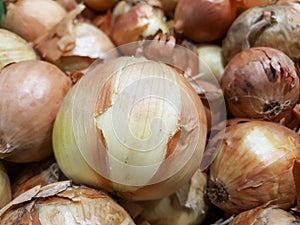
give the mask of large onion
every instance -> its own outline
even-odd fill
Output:
[[[284,126],[274,122],[258,121],[254,120],[248,122],[235,124],[226,128],[225,135],[216,135],[214,138],[222,143],[217,156],[211,165],[209,170],[208,187],[208,195],[212,203],[228,213],[233,214],[239,213],[264,204],[276,205],[282,209],[288,209],[295,204],[296,194],[295,185],[293,175],[293,165],[295,160],[299,160],[300,152],[300,139],[299,135]]]
[[[279,50],[267,47],[254,47],[239,53],[228,63],[222,77],[221,84],[228,107],[231,113],[236,117],[242,117],[278,121],[282,119],[287,119],[291,115],[293,108],[296,104],[299,98],[299,78],[300,72],[296,65],[289,57]]]
[[[268,6],[255,7],[251,8],[239,15],[230,27],[223,41],[223,45],[222,45],[224,57],[226,63],[235,55],[243,50],[249,49],[250,47],[263,46],[277,48],[285,53],[293,60],[300,63],[300,44],[299,40],[300,32],[300,15],[298,11],[291,6],[275,5],[266,5]]]
[[[1,161],[0,164],[0,209],[9,202],[11,201],[12,197],[12,193],[11,189],[10,180],[6,170]]]
[[[203,105],[195,92],[188,82],[172,68],[164,64],[142,58],[128,57],[120,57],[101,64],[95,64],[67,95],[60,109],[55,122],[53,137],[54,154],[60,167],[65,174],[75,182],[106,189],[108,191],[113,191],[122,197],[132,200],[146,200],[162,198],[174,192],[190,179],[200,163],[205,145],[207,131],[205,113]]]
[[[5,28],[14,32],[22,37],[29,42],[33,41],[37,38],[44,34],[48,31],[64,17],[66,13],[65,9],[59,4],[55,1],[51,0],[19,0],[14,3],[8,3],[6,13],[2,20],[1,25]]]
[[[17,162],[30,162],[39,160],[51,154],[52,150],[51,140],[52,128],[57,111],[65,95],[70,88],[72,84],[71,80],[60,70],[55,66],[47,62],[39,60],[27,60],[8,65],[2,69],[0,73],[0,130],[0,158]]]

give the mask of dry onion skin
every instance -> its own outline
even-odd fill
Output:
[[[84,77],[79,80],[65,98],[56,118],[53,135],[54,154],[59,166],[65,175],[75,182],[106,190],[128,200],[147,200],[158,199],[173,193],[189,180],[199,165],[205,146],[207,132],[204,106],[194,90],[185,79],[172,68],[164,64],[142,58],[130,57],[120,57],[98,64],[94,64]],[[84,109],[81,102],[85,102]]]
[[[71,185],[70,181],[62,181],[43,186],[36,186],[18,196],[0,210],[0,224],[27,224],[38,225],[77,224],[90,224],[113,225],[133,225],[135,224],[127,212],[122,207],[103,191],[81,186]]]
[[[5,29],[0,29],[0,69],[1,69],[5,66],[11,63],[26,60],[31,60],[38,59],[38,57],[36,53],[32,47],[30,46],[28,42],[16,34],[12,32]]]
[[[226,36],[223,40],[222,46],[225,63],[229,62],[232,57],[238,53],[249,48],[258,46],[271,47],[281,50],[291,58],[294,62],[300,62],[300,44],[299,40],[300,32],[300,16],[299,12],[291,6],[275,5],[266,5],[268,6],[255,7],[248,9],[237,17],[228,30]]]
[[[115,46],[106,34],[95,26],[89,23],[76,19],[76,16],[80,14],[85,8],[83,5],[78,5],[75,9],[71,11],[55,26],[51,30],[48,34],[38,39],[34,42],[34,48],[41,54],[42,58],[56,65],[63,70],[67,72],[79,71],[84,70],[97,59],[105,59],[108,51],[112,57]],[[115,58],[118,54],[115,50],[114,54]]]
[[[296,194],[295,185],[293,175],[293,167],[294,161],[299,159],[300,139],[298,134],[282,125],[274,122],[260,121],[253,120],[248,122],[235,124],[226,128],[225,135],[217,135],[213,138],[222,142],[220,149],[215,159],[209,169],[209,173],[207,193],[212,203],[229,214],[235,214],[266,204],[275,205],[282,209],[288,209],[295,204]]]
[[[19,0],[15,2],[10,2],[6,7],[6,13],[1,22],[1,26],[19,35],[26,40],[30,42],[34,41],[37,38],[45,34],[66,15],[66,11],[60,4],[55,1],[51,0]]]
[[[229,224],[230,225],[241,225],[239,224],[248,225],[259,224],[278,225],[296,225],[300,223],[300,220],[298,219],[293,215],[291,213],[276,207],[272,206],[259,206],[261,207],[254,208],[241,213],[234,218]]]
[[[48,156],[52,153],[52,146],[51,141],[52,129],[55,117],[59,107],[65,95],[72,86],[71,79],[65,75],[62,71],[52,64],[39,60],[27,60],[8,65],[1,70],[0,75],[0,132],[0,158],[11,161],[18,162],[31,162],[38,161]]]
[[[11,201],[12,197],[11,185],[9,177],[5,168],[1,161],[0,164],[0,209],[9,202]]]
[[[274,121],[279,121],[282,119],[287,119],[291,115],[293,107],[295,106],[299,98],[299,77],[300,71],[293,61],[285,54],[277,49],[266,47],[254,47],[239,53],[228,63],[222,76],[221,85],[227,104],[229,111],[236,117],[241,117],[259,119]]]
[[[210,1],[204,0],[178,0],[174,16],[175,28],[176,32],[182,34],[187,38],[193,41],[198,42],[205,42],[214,41],[223,37],[231,24],[235,18],[236,14],[236,10],[234,2],[235,1],[227,0]]]

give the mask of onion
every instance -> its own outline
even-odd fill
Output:
[[[300,1],[298,0],[278,0],[276,3],[276,5],[289,5],[296,9],[296,10],[300,11]]]
[[[6,28],[21,36],[26,40],[30,42],[34,40],[47,32],[65,16],[66,12],[62,6],[55,1],[51,0],[19,0],[14,3],[9,3],[7,6],[5,15],[2,19],[2,27]]]
[[[207,193],[212,203],[229,214],[236,214],[259,206],[265,204],[275,205],[282,209],[288,209],[294,205],[296,197],[296,193],[293,175],[293,164],[299,157],[300,138],[298,134],[280,124],[272,122],[252,120],[248,122],[235,124],[226,128],[225,135],[216,135],[214,141],[219,141],[222,143],[217,156],[209,168],[209,173]]]
[[[250,0],[235,0],[236,4],[237,12],[240,13],[246,10],[257,6],[272,5],[278,2],[276,1],[278,0],[254,0],[256,1]]]
[[[54,154],[61,169],[66,176],[75,182],[107,190],[129,200],[147,200],[158,199],[173,193],[189,180],[199,165],[205,145],[207,129],[204,107],[194,90],[183,77],[170,67],[164,64],[142,58],[132,57],[122,57],[109,60],[102,64],[94,64],[84,77],[79,80],[65,98],[56,118],[53,134],[53,140]],[[81,102],[85,102],[84,109]]]
[[[108,51],[113,50],[115,46],[106,34],[95,26],[86,22],[81,22],[76,20],[76,16],[81,13],[84,8],[84,5],[79,5],[77,8],[68,13],[66,17],[53,28],[51,30],[49,34],[35,41],[34,46],[44,59],[55,64],[63,70],[68,72],[84,70],[95,60],[99,58],[105,59]],[[117,56],[118,52],[115,52],[115,56]]]
[[[75,9],[81,0],[54,0],[58,3],[64,8],[67,12],[72,10]]]
[[[175,10],[174,20],[175,22],[175,28],[176,32],[183,34],[187,38],[193,41],[198,42],[204,42],[213,41],[222,38],[225,34],[227,30],[235,18],[236,14],[236,10],[233,1],[227,0],[210,1],[208,0],[179,0]]]
[[[290,213],[286,211],[276,207],[272,206],[266,207],[268,206],[259,206],[261,207],[254,208],[239,214],[228,224],[231,225],[241,225],[239,224],[247,225],[260,224],[264,224],[267,222],[268,225],[292,225],[299,224],[300,220],[298,219]]]
[[[238,54],[227,64],[221,82],[222,89],[230,112],[236,117],[243,117],[261,119],[274,121],[278,121],[291,115],[293,108],[296,104],[299,98],[299,77],[300,72],[296,65],[289,57],[279,50],[267,47],[253,47]]]
[[[13,62],[17,62],[25,60],[29,60],[38,59],[37,55],[33,49],[29,44],[29,43],[19,36],[14,33],[9,31],[5,29],[0,29],[0,69],[1,69],[5,66]]]
[[[251,47],[263,46],[276,48],[282,51],[290,57],[294,62],[300,62],[300,44],[299,40],[300,30],[300,13],[291,6],[271,5],[266,6],[256,7],[251,8],[238,16],[229,28],[225,38],[224,37],[222,46],[225,63],[226,63],[235,55],[243,50],[249,49]]]
[[[71,88],[72,82],[64,73],[55,66],[47,62],[39,60],[27,60],[8,65],[3,68],[0,73],[0,130],[0,158],[16,162],[31,162],[40,160],[48,156],[52,153],[51,137],[54,120],[59,107],[67,91]]]
[[[175,11],[178,1],[179,0],[161,0],[163,11],[164,9],[165,14],[171,18],[175,17],[174,16]]]
[[[10,184],[10,180],[6,170],[1,161],[0,164],[0,209],[9,202],[11,201],[12,197],[12,193]]]
[[[0,210],[0,219],[2,224],[46,224],[50,225],[65,224],[87,224],[120,225],[134,225],[134,223],[127,212],[109,196],[105,192],[82,186],[77,186],[71,185],[70,181],[62,181],[43,186],[36,186],[18,196]]]
[[[95,10],[99,11],[104,12],[111,9],[117,4],[118,0],[83,0],[84,3],[89,7]]]

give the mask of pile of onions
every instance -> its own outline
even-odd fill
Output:
[[[0,209],[5,205],[10,202],[12,198],[11,183],[9,177],[5,168],[3,164],[0,161]]]
[[[1,69],[6,65],[13,62],[17,62],[25,60],[33,60],[38,58],[37,55],[33,49],[29,44],[29,43],[22,38],[16,34],[5,29],[0,29],[0,69]]]
[[[292,112],[293,108],[296,104],[299,98],[299,77],[300,73],[299,69],[291,59],[285,54],[277,49],[266,47],[254,47],[236,54],[230,61],[226,67],[222,77],[221,84],[228,108],[235,117],[242,117],[278,121],[285,119],[287,121]]]
[[[9,3],[6,7],[6,13],[1,22],[1,26],[19,35],[29,42],[33,41],[37,38],[45,34],[66,15],[66,11],[60,4],[55,1],[51,0],[17,0],[19,1]]]
[[[276,48],[282,51],[290,57],[294,62],[300,62],[300,44],[299,40],[300,32],[300,14],[296,9],[291,6],[281,5],[266,5],[268,6],[255,7],[251,8],[238,16],[234,21],[228,30],[226,36],[223,40],[222,46],[224,58],[226,63],[238,53],[251,47],[263,46]]]
[[[175,27],[176,32],[180,33],[189,39],[196,42],[203,42],[214,41],[223,37],[231,24],[234,20],[236,16],[236,10],[235,6],[234,1],[226,0],[213,1],[201,0],[178,0],[174,15]]]
[[[278,123],[254,120],[247,122],[234,124],[226,128],[225,135],[216,135],[214,138],[222,143],[216,158],[210,166],[207,192],[212,203],[229,214],[235,214],[266,204],[275,205],[282,209],[288,209],[295,205],[296,193],[293,175],[293,165],[295,161],[299,159],[300,138],[298,134],[284,126]]]
[[[51,225],[64,224],[84,224],[127,225],[133,225],[135,224],[127,212],[122,207],[103,191],[97,190],[82,186],[72,186],[70,181],[61,181],[41,187],[40,185],[34,187],[23,193],[4,206],[0,211],[0,219],[2,224],[47,224]]]
[[[204,106],[194,90],[185,79],[172,68],[164,64],[143,58],[131,57],[121,57],[109,60],[102,64],[94,64],[84,77],[79,80],[65,98],[56,118],[53,134],[53,144],[55,156],[60,167],[64,174],[75,182],[101,188],[130,200],[149,200],[162,198],[173,193],[189,180],[195,172],[201,160],[205,146],[207,131],[207,127]]]
[[[62,71],[55,66],[47,62],[39,60],[27,60],[8,65],[1,70],[0,75],[0,132],[0,158],[16,162],[31,162],[40,160],[48,156],[52,153],[52,149],[51,138],[53,125],[56,114],[65,95],[72,86],[71,79],[65,75]]]
[[[44,59],[55,64],[64,71],[69,72],[84,70],[94,61],[99,58],[104,59],[106,58],[106,54],[109,50],[111,57],[114,51],[114,58],[119,54],[114,50],[115,46],[107,35],[95,26],[87,22],[77,20],[76,16],[84,10],[84,5],[78,5],[75,9],[70,12],[55,26],[51,30],[47,35],[43,36],[35,41],[34,44],[35,49],[39,52]]]

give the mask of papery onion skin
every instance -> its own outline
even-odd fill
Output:
[[[221,84],[229,111],[236,117],[241,117],[267,120],[274,121],[280,121],[281,119],[288,118],[297,102],[299,97],[299,77],[300,71],[292,60],[285,54],[277,49],[266,47],[254,47],[239,53],[232,58],[226,67],[222,77]]]
[[[51,137],[54,120],[59,107],[65,95],[72,86],[71,79],[65,75],[62,71],[52,64],[39,60],[27,60],[8,65],[1,70],[0,77],[0,96],[0,157],[10,161],[19,162],[31,162],[38,161],[50,155],[52,151]]]
[[[10,63],[17,62],[25,60],[31,60],[38,59],[38,57],[36,53],[33,48],[29,45],[30,44],[18,35],[12,32],[5,29],[0,29],[0,69],[3,69],[2,68]]]
[[[225,63],[227,63],[238,53],[249,48],[258,46],[271,47],[281,50],[291,58],[294,62],[300,62],[300,44],[299,40],[300,30],[300,19],[299,12],[290,6],[276,5],[266,5],[268,6],[254,7],[249,9],[239,15],[231,25],[222,43],[222,46]]]
[[[236,12],[234,1],[228,0],[208,1],[210,0],[179,0],[176,7],[175,12],[174,19],[176,32],[183,34],[187,38],[193,41],[198,42],[205,42],[214,41],[223,37],[231,24],[235,18]]]
[[[12,197],[12,195],[10,179],[4,166],[1,161],[0,163],[0,209],[10,201],[11,201]]]
[[[61,169],[65,175],[77,183],[83,183],[98,188],[103,188],[108,191],[112,191],[121,197],[131,200],[146,200],[162,198],[176,191],[180,186],[188,181],[195,171],[202,157],[206,135],[206,121],[204,108],[200,100],[192,88],[185,79],[169,66],[142,58],[126,57],[121,57],[102,64],[95,65],[72,89],[65,98],[56,118],[53,135],[54,154]],[[117,103],[113,104],[112,96],[120,98],[127,96],[125,105],[128,98],[136,97],[134,90],[125,88],[139,80],[142,90],[152,87],[150,82],[143,83],[143,79],[147,79],[152,75],[160,80],[162,78],[168,81],[175,79],[179,86],[185,90],[188,97],[185,102],[192,101],[194,106],[183,105],[180,113],[180,133],[176,132],[171,135],[166,143],[153,139],[156,143],[160,143],[154,150],[149,153],[153,158],[149,158],[148,154],[140,156],[138,152],[130,156],[131,149],[127,145],[139,149],[139,142],[135,144],[130,141],[130,133],[124,132],[125,137],[121,137],[129,140],[125,146],[114,139],[120,138],[118,133],[111,134],[109,128],[115,121],[110,122],[110,113],[115,112]],[[156,112],[169,111],[168,104],[165,105],[165,109],[161,111],[161,104],[152,104],[142,101],[144,105],[137,115],[130,116],[130,123],[126,120],[117,122],[116,132],[129,126],[135,131],[135,135],[141,135],[138,129],[149,131],[145,126],[154,108]],[[161,153],[156,151],[162,147],[169,156],[166,160],[170,164],[168,168],[161,164],[155,174],[142,174],[143,168],[139,167],[157,158]],[[85,121],[85,129],[89,134],[89,139],[82,139],[80,124],[74,122],[73,116],[77,117],[77,113],[82,114],[81,121]],[[179,139],[183,138],[186,146],[182,148],[182,154],[180,161],[172,157],[177,157],[177,148],[181,148]],[[120,157],[120,162],[125,162],[125,168],[115,165],[110,155],[115,153],[115,157]],[[85,111],[81,111],[78,97],[89,104],[85,106]],[[138,166],[134,171],[129,168],[132,164]],[[83,150],[88,148],[95,149],[93,153]],[[175,125],[169,121],[166,121],[166,126]],[[129,93],[122,93],[122,88],[126,89]],[[168,179],[163,178],[165,174],[170,174]],[[145,182],[151,177],[152,184]],[[153,95],[158,94],[153,86]],[[103,88],[98,91],[97,87],[101,87],[101,81]],[[153,135],[157,135],[157,131],[153,131]],[[85,92],[88,87],[91,92]],[[98,147],[92,147],[96,142]],[[108,147],[114,144],[118,147]],[[186,158],[191,153],[191,158]],[[179,98],[179,104],[183,103]],[[192,113],[196,116],[191,118]],[[195,131],[199,128],[201,132]],[[195,145],[195,149],[191,146]]]
[[[295,204],[296,193],[292,170],[294,161],[299,158],[300,136],[293,131],[280,124],[272,122],[252,120],[248,122],[236,124],[226,128],[225,137],[216,135],[214,138],[219,139],[222,143],[217,156],[211,165],[209,170],[208,187],[208,195],[212,203],[229,214],[236,214],[264,204],[268,204],[275,205],[282,209],[288,209]]]
[[[26,40],[30,42],[43,35],[48,31],[56,24],[66,15],[66,11],[61,5],[56,2],[52,0],[19,0],[15,3],[9,3],[7,7],[7,11],[1,22],[2,27],[3,27],[14,32],[22,37]]]

